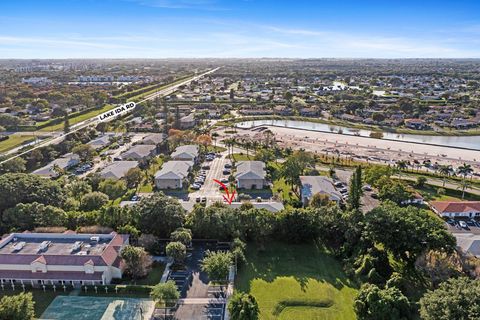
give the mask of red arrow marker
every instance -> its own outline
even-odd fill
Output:
[[[214,181],[215,182],[221,186],[224,190],[226,194],[226,197],[224,194],[223,198],[226,199],[224,200],[230,204],[233,202],[235,195],[236,192],[235,189],[233,191],[231,195],[230,194],[228,188],[225,184],[220,181],[216,179],[213,179]]]

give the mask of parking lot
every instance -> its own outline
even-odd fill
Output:
[[[226,158],[227,154],[225,152],[216,155],[215,157],[208,160],[201,164],[201,169],[195,180],[198,181],[199,176],[204,178],[199,179],[204,181],[200,184],[200,189],[190,194],[191,201],[200,202],[210,204],[217,201],[223,201],[223,194],[220,190],[220,186],[213,180],[216,179],[228,185],[228,177],[231,169],[225,169],[225,165],[229,166],[232,163]]]
[[[363,195],[361,199],[362,206],[361,209],[365,212],[367,212],[378,206],[380,202],[376,197],[376,193],[368,187],[364,186],[363,191]],[[339,169],[337,167],[336,172],[337,180],[341,182],[343,186],[336,186],[337,190],[343,194],[348,196],[348,188],[349,184],[353,171],[349,170]],[[344,197],[345,200],[348,199]]]
[[[480,221],[478,220],[472,219],[468,219],[462,218],[464,219],[449,219],[446,221],[446,225],[449,231],[453,233],[469,233],[477,235],[480,235]]]
[[[202,242],[194,244],[192,255],[188,258],[187,265],[187,270],[188,277],[183,279],[178,278],[178,285],[184,285],[178,308],[175,313],[175,319],[202,319],[223,320],[225,308],[226,286],[211,285],[207,275],[201,271],[201,262],[207,249],[212,250],[218,250],[224,248],[214,243],[207,243]]]

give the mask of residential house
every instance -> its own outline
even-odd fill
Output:
[[[165,145],[166,139],[166,134],[160,133],[151,133],[143,138],[139,143],[139,144],[146,145],[153,145],[157,147],[157,152],[159,152],[160,147]]]
[[[191,161],[195,163],[198,161],[199,151],[199,149],[197,145],[184,145],[176,148],[174,152],[171,155],[172,160]]]
[[[144,162],[150,158],[154,157],[156,154],[156,146],[154,145],[149,145],[139,144],[132,147],[126,151],[121,154],[120,156],[122,160],[136,160],[140,162]]]
[[[194,127],[197,123],[196,118],[195,120],[195,115],[194,113],[190,113],[190,114],[180,118],[180,128],[183,129],[189,129]]]
[[[161,170],[157,171],[155,175],[155,185],[157,189],[182,189],[187,179],[191,169],[194,163],[191,161],[169,161],[164,163]]]
[[[261,161],[240,161],[236,166],[236,172],[235,176],[238,189],[262,189],[267,185],[265,167],[265,163]]]
[[[112,138],[116,137],[115,136],[115,134],[105,134],[101,136],[89,142],[88,141],[88,145],[92,146],[94,149],[99,150],[103,149],[112,144]]]
[[[130,242],[128,235],[121,235],[114,232],[107,234],[77,234],[71,230],[63,233],[12,233],[0,241],[0,280],[2,284],[21,285],[28,284],[36,287],[43,285],[71,286],[78,287],[82,285],[105,285],[110,283],[113,279],[122,277],[123,262],[120,256],[121,249]]]
[[[80,163],[80,160],[78,155],[71,153],[69,153],[64,155],[60,158],[54,160],[45,166],[38,169],[31,173],[42,176],[51,178],[59,176],[60,172],[56,169],[64,170],[68,170]]]
[[[304,205],[308,205],[308,204],[313,196],[318,193],[327,195],[331,201],[338,203],[342,201],[342,196],[336,189],[333,182],[330,178],[322,176],[300,176],[301,186],[301,200]]]
[[[463,201],[459,202],[447,201],[430,201],[429,204],[431,209],[437,214],[442,217],[476,217],[480,216],[480,201]]]
[[[420,130],[424,130],[429,128],[428,124],[423,120],[421,119],[405,119],[404,122],[406,127],[411,129]]]
[[[133,168],[138,167],[138,161],[116,161],[114,162],[103,169],[100,174],[102,178],[109,179],[113,179],[115,180],[122,179],[129,170]]]

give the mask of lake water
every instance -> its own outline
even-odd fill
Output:
[[[366,137],[370,137],[371,130],[358,129],[313,122],[292,120],[255,120],[251,121],[245,121],[237,124],[237,127],[242,128],[249,128],[257,126],[268,125],[291,128],[296,129],[300,129],[323,132],[327,132],[342,133],[348,135],[354,135]],[[436,136],[416,134],[404,134],[387,132],[383,132],[383,138],[400,141],[409,142],[425,143],[450,147],[457,147],[478,150],[480,150],[480,136]]]

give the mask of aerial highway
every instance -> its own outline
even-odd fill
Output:
[[[6,162],[35,150],[52,144],[56,144],[61,142],[67,136],[75,132],[83,129],[87,127],[97,125],[100,121],[98,115],[90,118],[72,125],[70,131],[67,133],[57,133],[52,137],[42,141],[38,143],[33,147],[27,150],[20,153],[16,153],[26,147],[23,145],[5,152],[3,156],[13,155],[12,156],[0,162],[0,164]],[[146,101],[154,99],[158,97],[163,97],[168,95],[176,91],[180,87],[186,85],[218,70],[219,67],[212,69],[198,75],[196,75],[190,78],[159,90],[147,96],[141,100],[136,103],[140,104]]]

